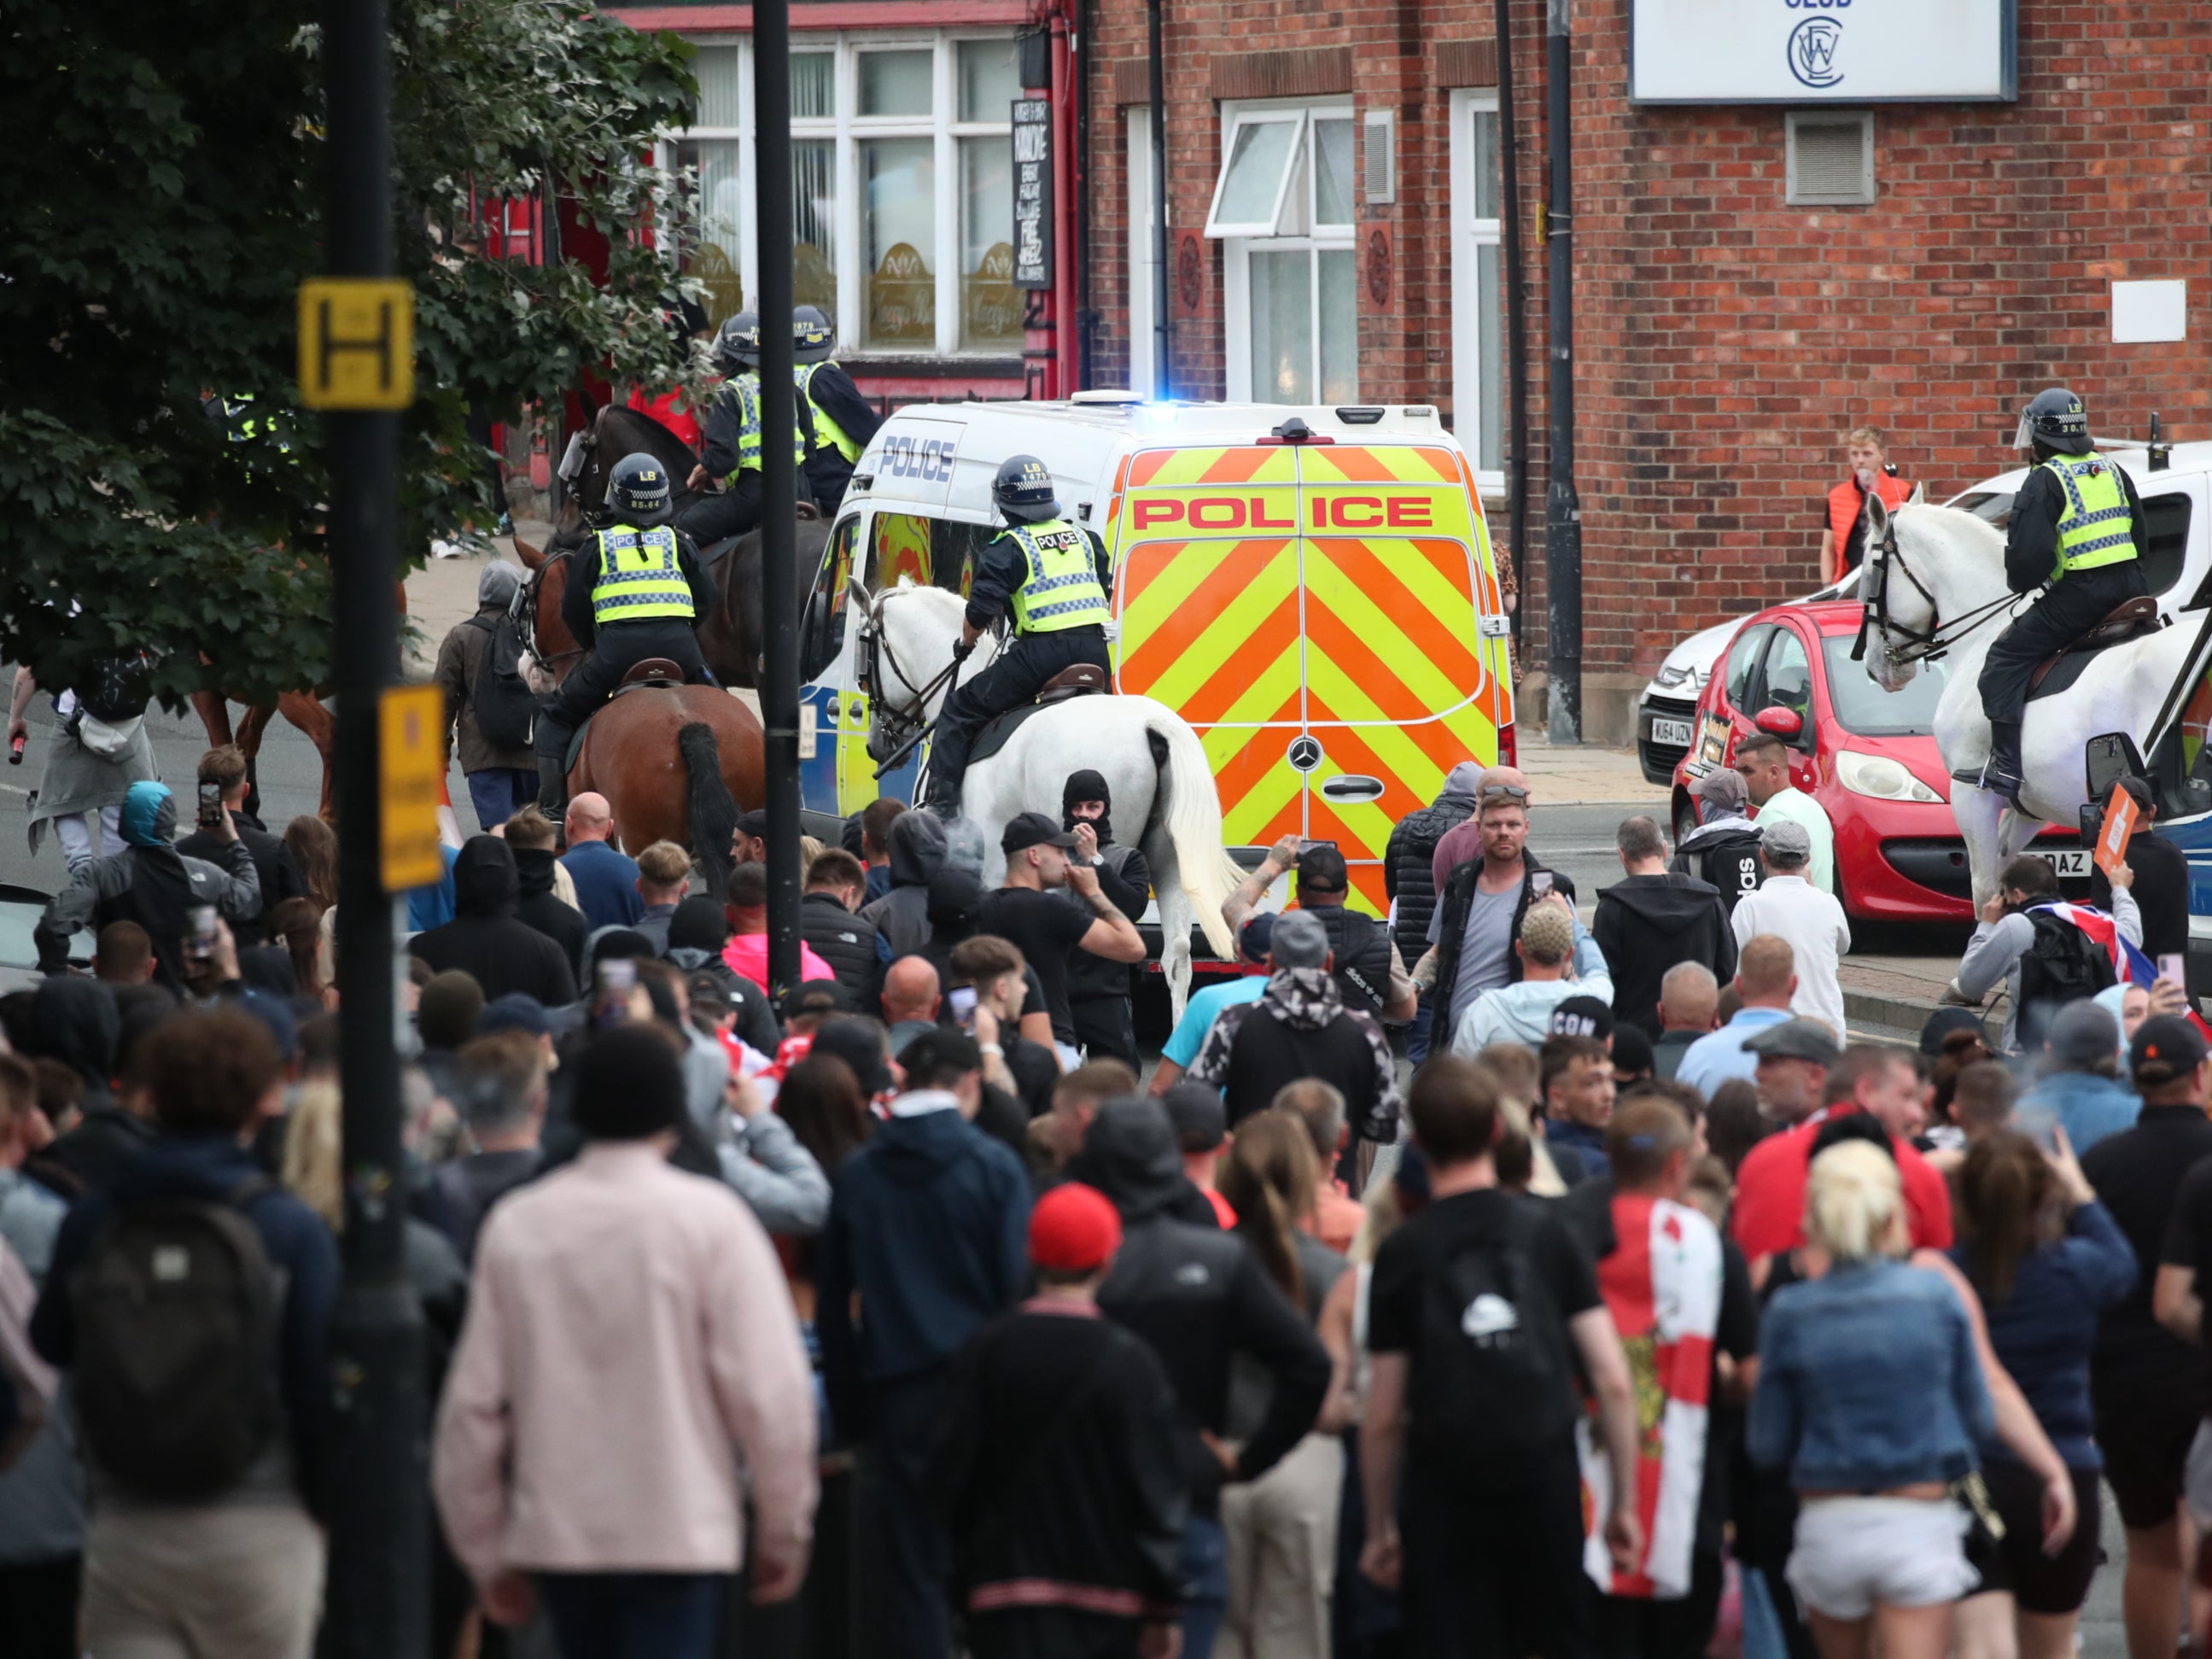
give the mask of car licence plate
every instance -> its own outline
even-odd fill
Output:
[[[2061,878],[2087,878],[2092,873],[2092,849],[2076,848],[2047,851],[2033,848],[2037,854],[2052,865],[2055,873]]]
[[[1650,724],[1650,741],[1656,744],[1688,749],[1692,740],[1692,722],[1687,720],[1654,717]]]

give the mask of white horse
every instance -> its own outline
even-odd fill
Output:
[[[2010,593],[2004,573],[2004,539],[1994,527],[1970,513],[1922,504],[1917,496],[1893,514],[1870,497],[1866,576],[1860,589],[1868,598],[1867,672],[1886,691],[1901,690],[1931,649],[1948,652],[1949,679],[1936,708],[1935,735],[1947,770],[1978,774],[1989,755],[1990,733],[1977,683],[1990,646],[2032,596]],[[2185,665],[2195,630],[2172,627],[2100,652],[2069,690],[2027,703],[2023,727],[2021,811],[2014,811],[1999,795],[1953,778],[1949,799],[1966,845],[1976,909],[1996,891],[1999,871],[2047,822],[2074,825],[2086,800],[2085,745],[2098,734],[2124,730],[2140,744]]]
[[[1182,1017],[1191,979],[1190,926],[1194,917],[1216,955],[1232,962],[1236,954],[1221,907],[1243,876],[1224,849],[1221,813],[1209,758],[1192,727],[1163,703],[1140,696],[1085,695],[1044,708],[1027,720],[999,752],[969,765],[962,784],[962,812],[986,831],[984,885],[998,885],[1006,866],[999,840],[1005,823],[1021,811],[1034,810],[1060,822],[1066,778],[1074,769],[1096,769],[1112,791],[1112,820],[1144,854],[1152,868],[1163,937],[1162,957],[1176,1019]],[[851,596],[866,637],[873,635],[872,757],[881,763],[895,746],[885,726],[935,718],[950,689],[953,647],[960,637],[964,602],[957,594],[902,580],[872,600],[856,582]],[[997,645],[987,636],[959,670],[964,682],[994,657]]]

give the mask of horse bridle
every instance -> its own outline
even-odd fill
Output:
[[[533,659],[550,672],[554,664],[589,654],[589,647],[581,646],[548,656],[540,649],[536,635],[535,619],[538,597],[546,574],[556,564],[571,557],[575,550],[567,549],[549,554],[519,587],[508,613],[518,623]]]
[[[1887,515],[1879,562],[1870,562],[1862,581],[1865,588],[1862,625],[1850,653],[1853,661],[1863,660],[1869,625],[1880,629],[1886,642],[1893,637],[1905,641],[1907,650],[1888,647],[1892,661],[1903,664],[1940,660],[1958,640],[1996,611],[2016,605],[2023,596],[2008,592],[1947,622],[1940,617],[1934,593],[1902,559],[1896,536],[1896,514]],[[1891,617],[1886,599],[1892,569],[1902,575],[1929,606],[1931,624],[1925,631],[1908,629]]]
[[[957,653],[944,670],[917,689],[915,678],[898,661],[882,623],[882,608],[899,589],[887,586],[871,596],[863,612],[864,622],[855,641],[855,679],[871,702],[872,719],[890,746],[889,757],[878,766],[875,775],[879,778],[900,764],[916,747],[933,723],[923,717],[931,697],[942,687],[949,698],[967,653]],[[877,688],[878,659],[914,695],[903,708],[889,706]]]

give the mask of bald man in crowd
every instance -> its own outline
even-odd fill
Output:
[[[927,957],[911,954],[892,962],[886,970],[881,996],[883,1016],[889,1029],[890,1045],[895,1059],[914,1037],[935,1028],[941,1000],[940,982],[936,969]]]
[[[611,805],[603,795],[587,791],[575,796],[569,803],[564,822],[568,850],[560,861],[570,874],[576,890],[577,903],[591,928],[632,926],[641,917],[644,906],[638,888],[638,864],[610,844],[612,829]]]

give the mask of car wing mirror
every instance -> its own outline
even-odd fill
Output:
[[[1795,709],[1775,704],[1759,711],[1753,722],[1759,730],[1792,743],[1799,741],[1804,733],[1804,722]]]

